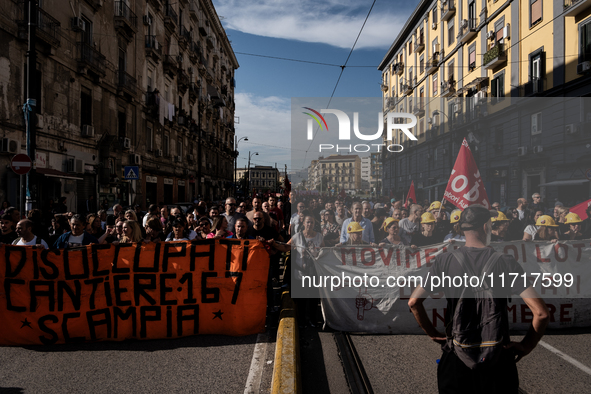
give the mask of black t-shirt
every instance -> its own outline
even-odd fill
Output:
[[[521,294],[527,287],[522,275],[524,271],[520,264],[511,255],[503,254],[493,268],[493,275],[492,286],[495,302],[501,303],[501,310],[507,311],[508,296]],[[464,277],[464,271],[455,257],[450,253],[443,253],[435,258],[434,262],[429,271],[429,277],[423,286],[428,293],[435,293],[443,291],[447,300],[447,306],[445,316],[446,327],[451,320],[463,288],[462,286],[436,287],[431,288],[431,284],[434,277],[440,278],[447,277]],[[471,264],[475,275],[482,277],[484,267],[494,251],[492,248],[475,248],[462,246],[458,249],[463,253],[467,264]],[[507,342],[509,341],[509,331],[508,316],[506,312],[503,317],[504,337]],[[446,343],[442,348],[445,352],[451,350]],[[487,284],[491,285],[489,278],[490,273],[486,273]],[[504,274],[504,286],[502,286],[501,279]],[[514,282],[514,275],[509,274],[519,274]]]
[[[444,237],[439,233],[434,231],[432,235],[428,237],[425,236],[420,232],[413,234],[411,238],[411,245],[416,245],[414,246],[420,247],[424,246],[431,245],[443,242]]]
[[[15,231],[11,231],[10,233],[4,234],[0,234],[0,244],[12,244],[13,241],[18,237]]]
[[[248,234],[256,239],[259,236],[266,240],[271,240],[269,239],[277,240],[279,235],[277,231],[272,228],[267,226],[263,226],[263,228],[257,231],[254,227],[250,229],[249,230]]]

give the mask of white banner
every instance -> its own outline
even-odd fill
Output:
[[[327,324],[337,331],[400,334],[411,334],[422,333],[407,305],[408,300],[415,286],[413,278],[425,277],[435,257],[450,248],[450,244],[438,244],[415,250],[406,247],[396,248],[350,247],[323,248],[315,262],[317,277],[304,280],[303,285],[319,288],[323,311]],[[519,242],[492,243],[495,250],[514,256],[524,269],[526,276],[505,277],[507,287],[510,280],[526,281],[526,285],[533,285],[546,302],[551,313],[550,328],[590,326],[591,319],[591,248],[588,240],[556,243]],[[532,319],[532,313],[516,295],[509,307],[509,319],[514,329],[527,329]],[[437,328],[443,330],[446,301],[442,293],[434,293],[424,304],[430,317]],[[452,248],[457,248],[462,243],[456,243]]]

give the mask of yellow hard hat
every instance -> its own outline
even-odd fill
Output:
[[[358,232],[363,232],[363,229],[361,225],[357,222],[351,222],[347,227],[347,232],[348,234]]]
[[[387,231],[389,225],[394,222],[399,222],[399,219],[394,218],[390,217],[389,217],[385,219],[383,223],[382,228],[385,231]]]
[[[491,222],[503,221],[507,221],[509,220],[504,213],[499,211],[497,216],[491,218]]]
[[[441,203],[438,201],[432,202],[429,208],[428,211],[435,210],[439,210],[441,207]]]
[[[450,224],[452,224],[457,223],[460,219],[462,211],[460,210],[454,210],[451,214],[450,220]]]
[[[582,221],[580,217],[575,213],[571,212],[566,215],[566,219],[565,224],[571,224],[582,223]]]
[[[423,213],[421,217],[421,223],[426,223],[424,224],[431,223],[435,223],[436,221],[435,217],[434,216],[431,212],[425,212],[427,213]]]
[[[558,225],[557,225],[552,217],[548,215],[543,215],[539,217],[536,223],[536,226],[543,226],[554,227],[558,227]]]

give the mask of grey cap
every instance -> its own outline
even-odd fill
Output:
[[[462,213],[459,223],[460,223],[460,227],[463,231],[476,230],[489,221],[492,217],[496,217],[499,213],[495,210],[490,210],[483,206],[478,204],[474,204],[467,207]]]

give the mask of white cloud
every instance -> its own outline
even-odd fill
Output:
[[[258,156],[252,155],[251,164],[255,163],[259,165],[273,165],[277,162],[277,167],[283,171],[285,163],[290,169],[291,155],[290,149],[291,133],[291,100],[274,96],[262,97],[247,93],[237,93],[235,96],[236,110],[235,116],[239,117],[239,122],[236,126],[236,134],[239,138],[247,136],[249,141],[241,141],[237,147],[240,153],[236,166],[243,168],[247,165],[249,152],[259,152]]]
[[[305,0],[257,0],[253,1],[237,0],[219,0],[215,2],[218,14],[224,16],[224,27],[255,35],[317,43],[323,43],[342,48],[350,48],[353,44],[369,10],[369,3],[365,2],[361,7],[359,1],[343,1],[327,0],[323,1]],[[356,48],[389,48],[400,29],[406,21],[406,17],[401,15],[400,6],[404,3],[399,3],[386,10],[377,11],[375,6],[365,26]],[[398,10],[398,14],[393,13]]]

